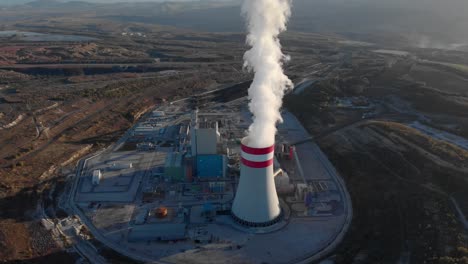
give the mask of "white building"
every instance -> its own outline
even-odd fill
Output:
[[[113,163],[107,168],[110,170],[118,170],[129,169],[133,168],[133,164],[131,163]]]
[[[196,155],[210,155],[217,154],[217,149],[218,143],[220,139],[220,134],[218,130],[218,122],[203,122],[193,131],[195,134],[195,138],[191,138],[195,140]]]

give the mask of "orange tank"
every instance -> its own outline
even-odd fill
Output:
[[[158,218],[164,218],[166,217],[168,213],[168,209],[164,207],[160,207],[155,210],[155,216]]]

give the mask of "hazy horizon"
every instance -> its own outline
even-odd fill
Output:
[[[370,34],[383,34],[387,33],[403,35],[418,44],[415,46],[443,46],[468,42],[468,15],[464,14],[468,7],[468,1],[452,0],[442,2],[435,0],[396,0],[392,1],[380,0],[331,0],[327,1],[311,0],[293,0],[293,11],[289,27],[291,31],[357,34],[363,35]],[[76,1],[111,5],[113,10],[118,10],[117,14],[108,14],[109,7],[96,8],[97,16],[110,17],[121,22],[135,22],[168,25],[202,31],[223,32],[240,32],[245,30],[244,22],[240,14],[240,4],[242,0],[100,0],[0,0],[0,4],[20,4],[26,2],[35,2],[34,8],[44,8],[44,12],[54,7],[54,2],[75,2],[74,4],[59,4],[60,11],[73,12],[81,8],[80,13],[85,9],[80,5],[76,5]],[[133,9],[128,3],[136,4]],[[48,3],[41,7],[40,2]],[[169,3],[178,3],[173,5]]]

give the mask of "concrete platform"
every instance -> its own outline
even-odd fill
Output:
[[[134,201],[144,175],[152,168],[156,166],[162,166],[165,161],[166,153],[128,151],[120,152],[105,153],[87,160],[84,167],[79,181],[75,199],[78,202],[132,202]],[[102,176],[99,185],[93,186],[91,182],[91,175],[94,170],[101,170]],[[112,169],[113,164],[125,165],[131,163],[133,168],[117,169]]]

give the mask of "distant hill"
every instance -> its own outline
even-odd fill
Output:
[[[367,40],[385,43],[388,34],[399,34],[403,35],[421,46],[431,46],[430,42],[436,42],[440,44],[463,44],[468,42],[468,17],[465,13],[468,8],[468,0],[447,0],[442,2],[438,0],[344,0],[294,0],[292,17],[288,27],[292,31],[345,34],[350,37],[377,36],[377,40],[373,39]],[[29,2],[24,6],[36,8],[44,8],[44,12],[52,10],[69,14],[79,10],[84,14],[88,9],[101,18],[122,22],[136,22],[167,25],[204,31],[235,32],[245,31],[245,24],[240,14],[240,4],[242,0],[130,0],[0,0],[0,4],[18,4]]]
[[[76,0],[65,1],[61,0],[36,0],[25,3],[24,5],[32,7],[43,8],[62,8],[70,10],[77,7],[90,7],[95,5],[89,2]]]
[[[468,7],[468,0],[466,3],[459,0],[448,0],[447,7],[443,8],[436,0],[395,0],[396,2],[380,0],[360,0],[353,1],[335,0],[322,1],[318,0],[294,0],[292,17],[288,27],[292,31],[346,33],[350,35],[357,35],[395,33],[404,33],[417,41],[421,38],[435,38],[450,42],[460,39],[467,40],[468,17],[464,13],[463,7]],[[216,1],[206,2],[180,3],[166,3],[153,8],[149,6],[143,7],[147,4],[135,4],[135,8],[129,8],[117,15],[111,15],[106,17],[123,22],[134,22],[151,23],[175,26],[205,31],[241,31],[245,29],[244,22],[240,14],[240,5],[228,4],[221,4],[215,5]],[[417,5],[422,2],[426,5]]]
[[[30,2],[30,0],[0,0],[0,6],[3,5],[5,6],[18,5],[24,4]]]
[[[55,0],[33,0],[35,1],[31,1],[27,3],[24,4],[34,7],[42,7],[55,6],[61,4],[62,4],[62,2]]]

